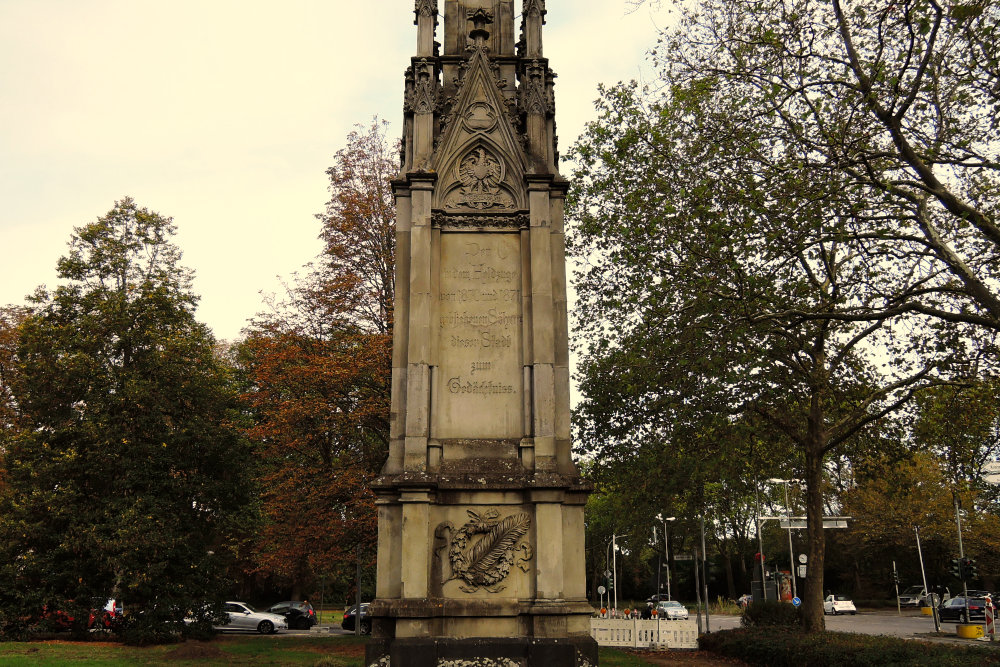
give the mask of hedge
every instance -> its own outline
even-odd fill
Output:
[[[1000,650],[987,647],[970,647],[878,636],[830,632],[807,634],[795,629],[772,626],[756,626],[751,628],[723,631],[703,635],[699,640],[701,648],[722,656],[739,659],[751,665],[766,665],[770,667],[833,667],[874,666],[885,667],[909,665],[962,666],[985,664],[1000,664]]]

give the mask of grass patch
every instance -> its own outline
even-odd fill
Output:
[[[751,665],[765,665],[769,667],[839,667],[933,665],[941,667],[986,664],[1000,664],[1000,652],[993,648],[922,642],[891,637],[829,632],[808,634],[794,629],[770,626],[756,626],[750,629],[728,630],[702,636],[699,641],[702,648],[720,655],[741,660]]]
[[[227,635],[208,642],[186,642],[180,644],[138,648],[107,642],[77,642],[61,641],[0,643],[0,667],[34,665],[51,666],[82,663],[90,667],[130,667],[138,664],[165,667],[190,667],[210,665],[240,666],[259,665],[263,666],[306,665],[311,667],[320,663],[325,667],[363,667],[365,639],[347,636],[331,637],[262,637],[246,635]],[[650,667],[654,665],[640,657],[612,648],[600,648],[600,667]]]
[[[599,647],[599,661],[601,667],[649,667],[654,664],[638,656],[621,651],[616,649],[604,647]]]
[[[137,648],[113,643],[53,641],[43,642],[14,642],[0,643],[0,667],[31,665],[63,665],[83,662],[90,667],[126,667],[138,664],[158,666],[182,667],[201,665],[307,665],[312,666],[326,657],[328,667],[363,667],[365,639],[350,637],[267,637],[233,635],[220,637],[210,642],[185,642],[180,644]]]

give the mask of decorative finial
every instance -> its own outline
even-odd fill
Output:
[[[486,26],[494,22],[494,17],[493,13],[481,8],[467,11],[467,18],[474,23],[474,29],[470,32],[470,36],[477,45],[483,45],[490,36],[490,32],[486,30]]]

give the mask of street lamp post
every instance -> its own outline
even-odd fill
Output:
[[[671,581],[669,557],[669,534],[667,526],[667,523],[675,521],[677,517],[665,517],[661,514],[657,514],[656,519],[662,522],[664,527],[664,533],[665,547],[664,554],[666,562],[667,578],[667,588],[668,600],[672,600],[671,593]],[[659,594],[659,584],[658,586],[657,594]],[[657,604],[659,603],[659,599],[657,596]]]
[[[775,484],[780,483],[784,486],[786,520],[788,532],[790,563],[790,571],[792,586],[793,597],[797,597],[797,589],[795,571],[795,561],[792,537],[792,531],[788,489],[788,484],[800,484],[800,480],[796,479],[786,479],[770,478],[768,481]]]
[[[618,549],[616,541],[617,537],[625,537],[629,534],[619,535],[613,533],[611,542],[612,560],[612,577],[614,593],[614,604],[613,609],[617,612],[617,595],[618,591],[617,580],[617,570],[616,557]]]

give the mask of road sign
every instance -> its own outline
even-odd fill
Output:
[[[607,592],[606,588],[602,585],[597,588],[599,595],[603,595]]]
[[[605,578],[609,578],[613,575],[612,574],[610,570],[605,570],[604,572],[604,576]]]
[[[797,569],[798,571],[798,577],[803,579],[806,578],[807,566],[805,565],[799,565]]]
[[[674,554],[674,561],[690,561],[694,560],[693,554],[685,554],[681,553],[679,554]]]
[[[800,564],[806,564],[808,560],[808,558],[806,554],[801,554],[798,556],[798,560]]]
[[[791,601],[793,605],[793,606],[797,607],[800,606],[801,602],[800,598],[796,597],[794,597]]]

